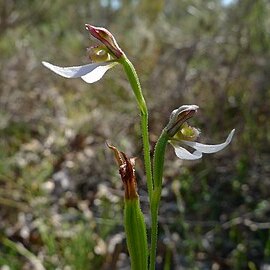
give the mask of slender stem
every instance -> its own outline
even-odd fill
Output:
[[[147,185],[149,196],[151,216],[151,239],[150,262],[150,270],[155,270],[155,264],[157,243],[158,233],[158,212],[161,194],[163,172],[165,151],[169,137],[166,129],[164,129],[156,145],[155,150],[153,163],[154,173],[152,180],[152,174],[150,152],[149,136],[148,127],[148,112],[146,103],[143,96],[139,80],[136,72],[132,64],[125,55],[118,60],[123,66],[129,80],[131,86],[135,95],[141,114],[141,122],[142,134],[144,150],[144,160],[146,172]]]
[[[143,144],[144,160],[146,173],[147,187],[149,195],[150,206],[151,205],[151,201],[153,188],[152,175],[151,163],[150,152],[149,135],[148,128],[148,111],[147,107],[141,88],[138,76],[137,75],[136,71],[133,65],[125,55],[119,59],[119,61],[123,66],[129,80],[131,86],[135,95],[141,114],[141,124]]]
[[[149,270],[155,270],[156,253],[158,234],[158,213],[160,198],[161,193],[161,189],[157,189],[157,187],[153,192],[153,194],[151,204],[151,238],[150,257],[150,265]]]
[[[155,264],[157,244],[158,228],[158,213],[162,187],[162,181],[164,165],[164,160],[165,152],[169,137],[166,129],[164,129],[157,142],[154,153],[153,168],[153,173],[154,187],[153,194],[151,202],[151,239],[150,262],[150,270],[155,270]]]
[[[153,174],[154,190],[156,187],[161,188],[162,186],[162,181],[164,165],[164,160],[166,147],[169,139],[169,136],[167,132],[166,127],[162,132],[156,144],[154,153],[153,164]]]
[[[148,127],[148,114],[141,114],[141,124],[142,134],[144,153],[144,160],[146,173],[147,185],[148,192],[149,196],[149,201],[151,205],[152,192],[153,190],[152,171],[152,168],[150,154],[149,136]]]

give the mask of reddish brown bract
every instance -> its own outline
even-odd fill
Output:
[[[129,200],[133,199],[138,198],[137,189],[137,185],[134,166],[135,168],[135,158],[128,158],[125,153],[121,152],[115,147],[111,145],[107,144],[108,147],[114,152],[115,158],[119,166],[119,173],[123,182],[124,186],[125,194],[125,199]]]

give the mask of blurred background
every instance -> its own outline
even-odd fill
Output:
[[[154,0],[83,0],[79,1],[63,0],[27,0],[23,1],[1,0],[0,5],[0,50],[1,54],[0,85],[0,270],[19,269],[103,269],[130,269],[122,223],[123,203],[123,188],[113,156],[104,144],[107,140],[129,155],[138,157],[136,168],[142,207],[149,225],[149,210],[143,164],[139,117],[133,94],[121,66],[109,71],[101,81],[90,85],[79,79],[67,80],[52,73],[41,65],[42,60],[65,66],[85,64],[89,62],[85,48],[95,44],[84,27],[85,23],[108,28],[115,36],[120,46],[136,67],[150,111],[150,135],[152,149],[171,112],[182,104],[196,104],[200,106],[199,112],[189,123],[201,129],[201,142],[222,143],[230,131],[236,127],[236,134],[230,146],[220,153],[213,155],[205,155],[201,161],[189,162],[177,159],[171,146],[167,147],[163,193],[159,219],[160,229],[158,248],[157,269],[238,269],[263,270],[270,269],[270,145],[270,4],[269,0]]]

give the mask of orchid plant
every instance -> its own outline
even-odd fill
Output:
[[[131,261],[131,269],[138,270],[155,269],[158,225],[158,213],[161,196],[164,161],[165,152],[168,142],[173,146],[177,157],[183,160],[196,160],[202,158],[202,153],[215,153],[220,151],[230,144],[235,131],[234,129],[230,132],[225,142],[214,145],[209,145],[196,142],[201,132],[196,128],[188,125],[187,121],[194,116],[199,108],[197,105],[184,105],[173,111],[155,146],[153,159],[151,161],[148,126],[148,111],[141,87],[140,82],[134,67],[117,43],[114,37],[107,29],[86,24],[86,28],[92,37],[96,38],[100,44],[88,48],[88,52],[91,63],[86,65],[66,67],[60,67],[47,62],[42,62],[44,66],[57,74],[66,78],[80,78],[88,83],[93,83],[101,79],[108,70],[119,64],[123,67],[135,96],[141,117],[141,127],[147,187],[150,207],[151,224],[151,228],[150,250],[148,247],[147,240],[146,227],[143,214],[140,208],[139,196],[137,190],[135,171],[135,159],[127,157],[125,153],[120,151],[115,147],[111,145],[107,145],[114,153],[119,168],[119,172],[125,189],[125,196],[124,223],[126,234],[127,244]],[[192,153],[182,146],[186,146],[195,150]]]

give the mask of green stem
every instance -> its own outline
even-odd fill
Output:
[[[160,188],[162,187],[162,181],[164,165],[164,160],[166,147],[169,139],[169,136],[166,129],[164,129],[161,134],[156,144],[154,153],[153,166],[153,171],[154,189],[157,187]]]
[[[138,76],[137,75],[136,71],[133,65],[125,55],[119,59],[119,61],[123,66],[126,73],[135,96],[140,110],[141,116],[141,124],[143,144],[144,158],[145,167],[146,173],[147,187],[149,195],[149,200],[151,205],[152,190],[153,192],[152,173],[151,165],[150,150],[149,137],[148,126],[148,111],[147,107],[141,88]]]
[[[158,213],[162,187],[162,181],[164,165],[164,160],[165,152],[169,137],[166,129],[164,129],[157,142],[154,153],[153,167],[153,171],[154,187],[153,194],[151,202],[151,239],[150,262],[150,270],[154,270],[155,268],[156,251],[157,247],[158,229]]]
[[[149,269],[152,270],[156,269],[155,268],[156,254],[157,243],[158,235],[158,213],[160,198],[161,193],[161,189],[157,189],[157,187],[153,192],[152,200],[151,205],[151,238],[150,257],[150,265]]]
[[[144,150],[144,160],[146,173],[147,185],[149,196],[151,215],[151,240],[150,263],[150,270],[154,270],[155,268],[156,251],[158,234],[158,212],[161,194],[162,182],[164,163],[164,157],[167,144],[169,137],[166,130],[164,129],[156,145],[155,150],[153,164],[154,174],[152,179],[151,161],[150,154],[150,149],[148,127],[148,112],[146,103],[143,96],[139,80],[136,72],[134,67],[124,54],[119,60],[119,61],[123,66],[129,80],[131,86],[135,95],[141,114],[141,122],[142,134]]]

